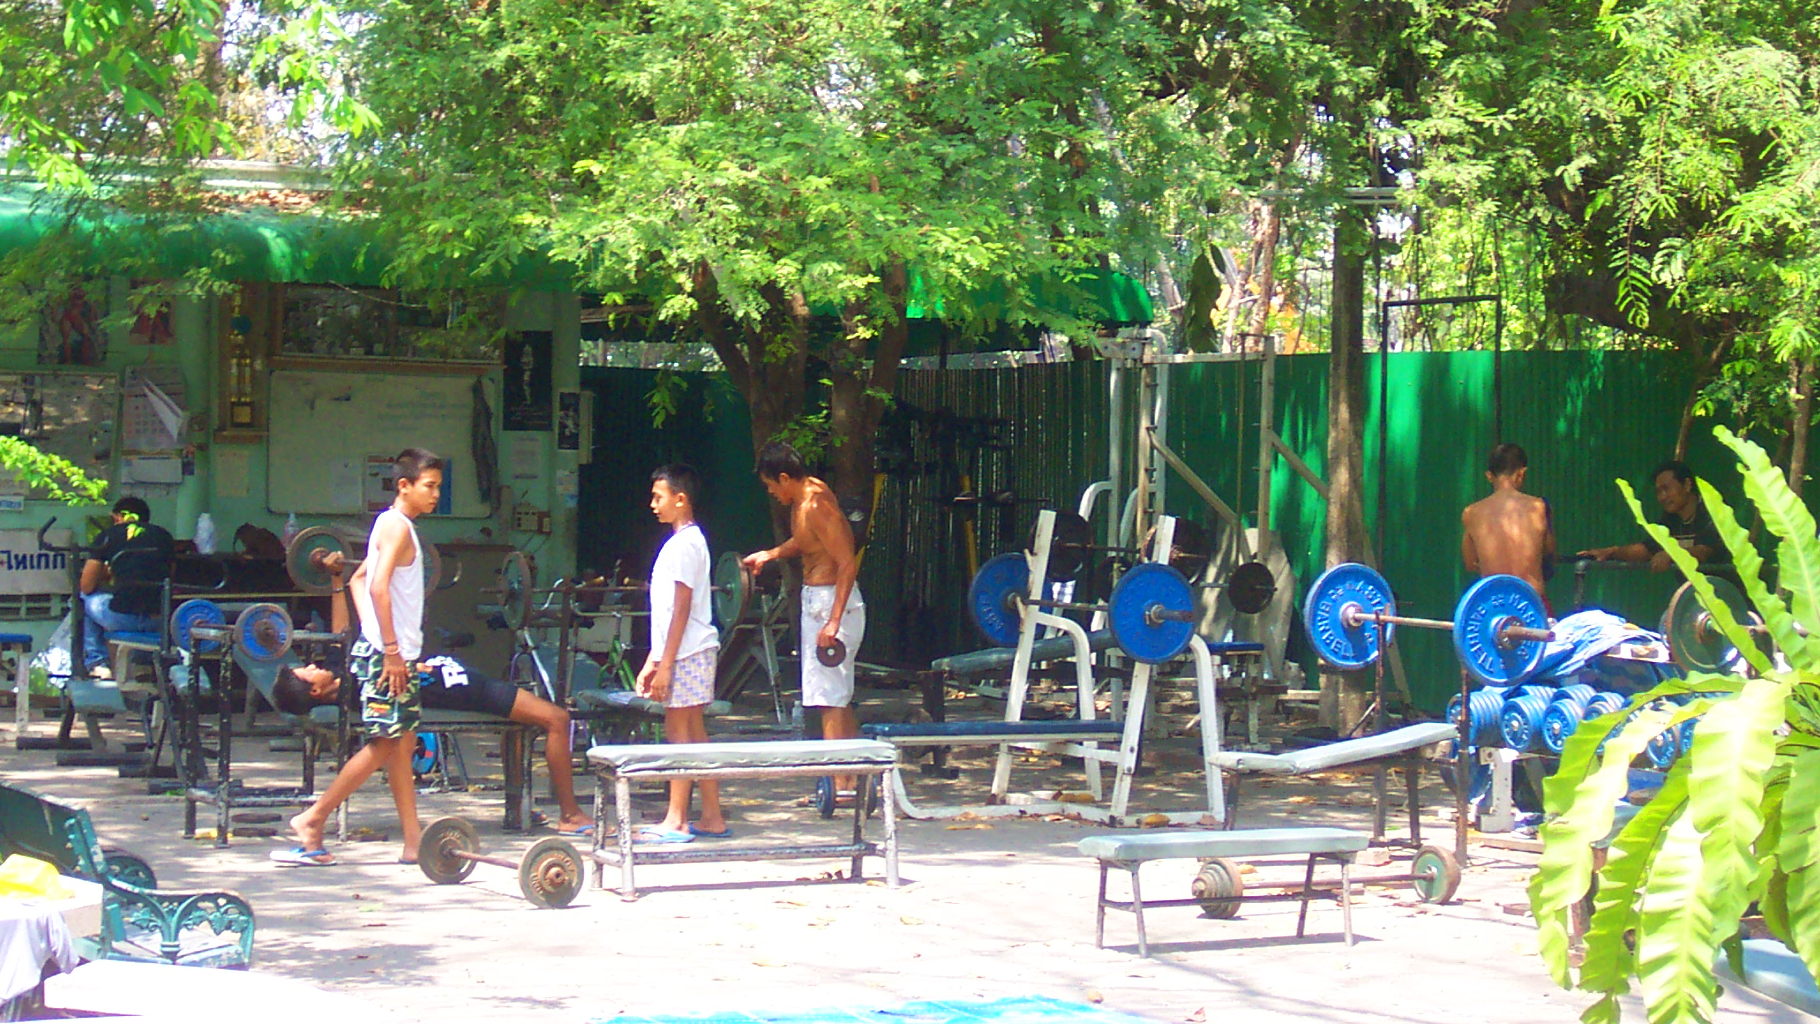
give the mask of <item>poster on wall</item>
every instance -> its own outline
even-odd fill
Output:
[[[503,389],[504,393],[503,428],[508,431],[549,431],[553,428],[552,382],[553,334],[547,331],[527,331],[507,336],[503,343]]]
[[[565,390],[558,393],[558,412],[556,424],[556,448],[560,451],[579,451],[581,447],[583,429],[582,425],[583,409],[582,395],[580,391]]]
[[[40,312],[38,363],[45,365],[99,366],[105,362],[107,346],[106,336],[101,327],[102,311],[101,303],[105,301],[105,283],[95,282],[90,285],[97,297],[90,297],[90,289],[80,284],[73,285],[68,292],[48,300]]]

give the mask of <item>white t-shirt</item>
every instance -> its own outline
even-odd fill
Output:
[[[710,556],[705,536],[699,525],[692,523],[667,538],[656,557],[651,579],[651,644],[654,657],[661,657],[671,626],[678,582],[688,585],[691,592],[689,615],[676,656],[678,660],[718,646],[718,635],[711,621]]]

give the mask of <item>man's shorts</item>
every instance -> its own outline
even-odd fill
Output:
[[[421,721],[420,689],[416,671],[407,671],[407,686],[403,694],[394,696],[383,678],[383,653],[362,638],[356,641],[349,653],[349,671],[360,687],[362,722],[366,735],[373,738],[397,737],[417,729]]]
[[[454,659],[442,656],[419,663],[419,669],[427,676],[422,688],[421,703],[427,709],[482,713],[509,719],[520,689],[507,681],[485,675],[462,664]]]
[[[671,690],[665,703],[667,708],[688,708],[706,705],[713,700],[718,658],[718,647],[711,647],[680,659],[673,666]]]
[[[850,593],[837,636],[846,645],[847,656],[839,666],[823,666],[815,653],[817,637],[831,616],[836,589],[835,585],[804,585],[801,592],[802,703],[807,707],[827,707],[842,708],[850,705],[854,694],[855,665],[866,624],[865,605],[857,584]]]

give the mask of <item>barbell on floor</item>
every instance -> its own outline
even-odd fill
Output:
[[[351,574],[361,562],[351,558],[352,551],[347,540],[328,527],[314,526],[300,531],[286,544],[285,567],[288,575],[300,591],[316,595],[329,595],[333,589],[333,577],[326,563],[331,554],[341,554],[344,560],[344,572]],[[456,558],[453,571],[445,578],[444,558],[435,543],[420,542],[426,589],[441,590],[454,586],[460,579],[460,563]]]
[[[573,845],[560,838],[548,837],[535,842],[517,862],[479,853],[479,836],[473,825],[461,817],[447,816],[432,822],[423,832],[419,848],[419,865],[424,875],[437,884],[453,884],[464,880],[480,862],[517,871],[520,889],[526,900],[540,908],[567,906],[581,890],[585,879],[582,857]]]
[[[1451,631],[1457,655],[1469,673],[1486,685],[1504,685],[1522,680],[1539,665],[1545,643],[1553,639],[1542,599],[1532,586],[1516,576],[1496,575],[1481,578],[1463,593],[1451,621],[1399,615],[1390,586],[1378,572],[1358,563],[1343,563],[1324,572],[1311,586],[1303,609],[1307,634],[1318,655],[1328,664],[1343,670],[1366,668],[1376,662],[1392,639],[1395,626]]]
[[[1028,597],[1029,571],[1026,556],[1015,552],[998,555],[983,565],[969,587],[968,608],[980,630],[998,646],[1013,646],[1018,642],[1023,609],[1026,604],[1057,611],[1106,611],[1114,643],[1136,660],[1154,664],[1172,660],[1186,649],[1201,615],[1196,590],[1211,587],[1230,587],[1237,607],[1243,593],[1246,604],[1238,610],[1252,612],[1262,610],[1274,592],[1274,580],[1261,588],[1255,572],[1269,576],[1269,569],[1255,563],[1242,567],[1245,583],[1241,590],[1238,571],[1225,583],[1195,585],[1173,566],[1149,561],[1136,565],[1121,576],[1105,604]],[[1260,593],[1266,594],[1261,603],[1250,603]]]

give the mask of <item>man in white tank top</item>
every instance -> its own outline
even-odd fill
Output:
[[[323,834],[329,815],[377,769],[384,767],[399,816],[403,841],[400,862],[416,863],[421,832],[411,765],[416,730],[421,716],[415,662],[421,654],[425,587],[422,556],[413,520],[434,510],[440,500],[443,472],[441,459],[424,449],[408,448],[395,459],[393,505],[374,520],[365,559],[348,583],[360,623],[360,634],[349,651],[348,671],[360,689],[363,727],[368,740],[311,807],[290,820],[299,847],[270,854],[274,861],[292,866],[328,866],[336,862],[323,846]]]

